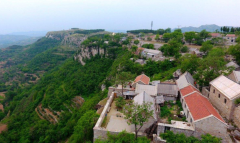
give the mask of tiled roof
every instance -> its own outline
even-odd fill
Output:
[[[142,75],[137,76],[135,80],[133,81],[136,82],[141,81],[145,84],[149,84],[150,80],[150,78],[144,74],[140,74]]]
[[[240,96],[240,85],[233,81],[222,75],[210,82],[211,85],[217,89],[223,94],[231,100],[232,100]]]
[[[211,33],[209,34],[213,37],[217,37],[221,35],[218,33]]]
[[[226,37],[236,37],[236,35],[234,34],[227,34]]]
[[[225,122],[214,107],[212,105],[207,98],[203,97],[200,93],[195,92],[190,95],[184,98],[187,105],[192,116],[194,121],[204,118],[210,115],[212,115],[214,116],[221,121],[225,123]]]
[[[139,53],[140,53],[146,48],[139,47],[135,53],[135,55],[139,55]]]
[[[192,86],[190,85],[180,90],[181,95],[184,96],[185,96],[195,91],[199,93],[200,93],[199,90],[198,90]]]

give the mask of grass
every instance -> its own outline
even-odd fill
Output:
[[[2,96],[0,96],[0,100],[3,99],[5,98]]]
[[[169,123],[172,121],[170,120],[182,121],[186,121],[186,118],[185,117],[181,118],[177,117],[179,116],[176,116],[180,114],[180,111],[184,110],[182,109],[182,105],[180,101],[178,100],[177,100],[175,105],[173,102],[165,102],[163,107],[160,108],[160,116],[161,118],[165,118],[168,122]]]

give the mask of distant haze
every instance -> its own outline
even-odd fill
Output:
[[[150,29],[151,20],[153,23],[153,29],[166,28],[168,27],[173,28],[190,26],[199,27],[200,25],[211,24],[215,24],[221,26],[227,25],[228,26],[240,26],[240,14],[239,10],[240,0],[182,0],[0,0],[0,34],[7,34],[16,32],[39,31],[47,31],[69,29],[73,27],[76,27],[84,29],[97,29],[95,28],[118,30],[141,29]]]

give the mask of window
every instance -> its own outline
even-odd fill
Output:
[[[186,109],[186,105],[185,103],[185,107]]]
[[[227,102],[226,97],[224,100],[225,105]]]
[[[215,93],[215,89],[214,88],[213,93]]]
[[[218,98],[220,98],[220,94],[218,94]]]
[[[191,117],[190,122],[192,122],[192,118]]]

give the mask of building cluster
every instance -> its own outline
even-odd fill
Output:
[[[102,106],[100,118],[94,128],[94,139],[101,137],[105,138],[107,133],[108,132],[116,134],[124,130],[128,132],[134,133],[134,125],[128,125],[123,113],[117,110],[115,103],[114,98],[122,97],[126,100],[133,100],[134,103],[140,104],[144,104],[148,102],[152,103],[151,110],[153,110],[153,115],[144,125],[139,132],[139,136],[146,136],[152,134],[155,140],[165,142],[158,136],[162,133],[164,133],[169,130],[175,133],[183,133],[187,136],[194,136],[199,138],[204,134],[208,133],[217,137],[222,138],[222,142],[228,142],[230,137],[228,136],[230,135],[237,138],[240,133],[237,129],[240,128],[240,71],[238,71],[239,66],[235,62],[230,62],[225,66],[232,66],[235,70],[227,76],[221,75],[209,83],[210,87],[205,87],[200,91],[197,87],[195,82],[191,74],[187,72],[183,73],[179,70],[175,71],[173,74],[174,81],[161,82],[159,81],[151,81],[149,77],[144,74],[137,76],[133,82],[130,82],[123,88],[119,85],[115,87],[109,87],[108,97],[105,106]],[[165,103],[175,103],[181,101],[182,111],[179,113],[187,120],[183,121],[177,120],[172,120],[168,122],[161,120],[161,109]],[[180,115],[174,115],[179,117]]]

